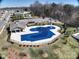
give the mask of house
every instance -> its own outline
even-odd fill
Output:
[[[28,11],[23,13],[24,18],[32,18],[31,13],[32,12]]]
[[[15,16],[19,16],[20,15],[24,17],[22,18],[32,18],[31,13],[30,11],[22,11],[20,12],[16,12],[15,13],[14,12]]]
[[[23,30],[26,26],[26,22],[20,21],[14,21],[16,22],[12,22],[10,25],[10,32],[22,32]]]

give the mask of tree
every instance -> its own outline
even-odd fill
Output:
[[[57,5],[58,4],[52,3],[51,6],[55,8]]]
[[[63,24],[64,29],[64,33],[65,33],[67,28],[67,24],[71,18],[73,13],[74,6],[67,4],[63,6],[63,10],[64,14],[63,13],[63,18],[64,26]]]
[[[67,4],[63,6],[63,11],[65,12],[66,16],[69,15],[67,16],[71,16],[73,11],[73,8],[75,8],[71,5]]]
[[[51,5],[52,10],[51,8],[52,12],[51,10],[51,17],[55,19],[57,18],[58,14],[56,13],[57,9],[57,4],[53,3]]]
[[[44,9],[42,4],[38,1],[35,2],[35,3],[30,6],[31,11],[37,16],[42,16],[40,15],[44,14],[43,9]]]
[[[45,4],[44,7],[44,14],[48,17],[50,17],[51,9],[51,5],[47,4]]]
[[[79,27],[79,16],[77,17],[76,18],[72,20],[72,24],[71,25],[78,27]]]

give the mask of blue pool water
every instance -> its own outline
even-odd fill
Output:
[[[21,35],[21,41],[36,41],[46,39],[50,38],[54,35],[56,35],[54,33],[49,30],[51,29],[55,29],[55,27],[51,26],[47,26],[49,27],[38,27],[30,29],[30,31],[35,32],[33,31],[38,31],[38,33],[27,34]]]

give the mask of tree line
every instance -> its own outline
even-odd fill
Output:
[[[31,6],[29,7],[32,12],[32,14],[40,17],[50,17],[54,19],[56,19],[70,25],[71,26],[79,26],[78,21],[79,23],[79,6],[75,6],[68,4],[63,4],[65,5],[61,4],[51,3],[52,4],[45,3],[47,4],[43,4],[38,1],[34,2],[36,3],[31,4]]]

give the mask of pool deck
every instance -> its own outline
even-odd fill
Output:
[[[24,32],[21,32],[11,33],[10,41],[20,44],[25,45],[41,45],[50,43],[56,39],[56,38],[60,36],[60,33],[57,31],[60,30],[60,27],[53,25],[45,25],[43,26],[35,26],[27,27],[22,31]],[[42,40],[34,41],[33,42],[29,41],[21,41],[21,35],[33,33],[37,33],[39,31],[34,32],[36,31],[32,32],[28,29],[39,27],[47,27],[48,26],[52,26],[56,28],[54,29],[49,30],[51,31],[56,34],[54,35],[50,38]]]

